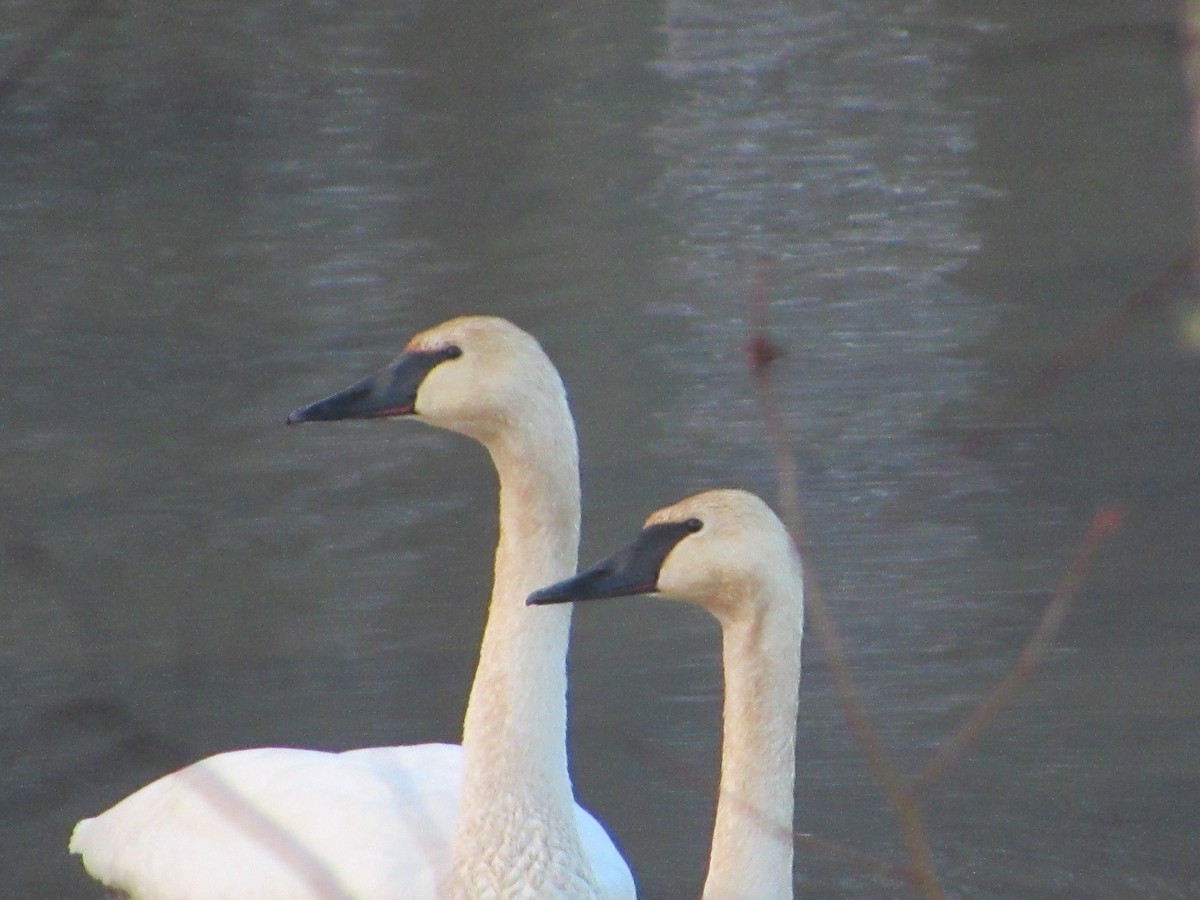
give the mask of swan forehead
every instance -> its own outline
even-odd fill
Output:
[[[739,489],[720,489],[703,492],[657,511],[648,518],[646,525],[651,525],[694,518],[699,519],[708,527],[741,531],[778,528],[778,519],[766,504],[754,494]]]
[[[502,318],[490,316],[462,316],[447,321],[414,336],[407,345],[406,350],[430,350],[450,344],[459,345],[463,350],[500,352],[509,355],[540,349],[535,339],[517,326]]]

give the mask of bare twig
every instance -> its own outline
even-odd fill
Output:
[[[236,789],[201,764],[192,766],[179,773],[231,826],[245,834],[249,839],[286,864],[315,896],[327,900],[352,900],[351,894],[321,860],[310,849]]]
[[[972,429],[961,443],[961,449],[969,455],[978,452],[992,431],[1009,425],[1026,406],[1055,388],[1086,361],[1112,346],[1151,312],[1166,305],[1194,273],[1200,256],[1200,231],[1196,231],[1188,250],[1170,263],[1145,287],[1125,297],[1113,310],[1061,348],[1035,369],[1031,376],[999,406],[990,423]],[[1190,96],[1193,171],[1193,194],[1200,194],[1200,78],[1200,0],[1186,0],[1181,6],[1181,19],[1174,31],[1164,24],[1152,23],[1120,26],[1116,34],[1131,33],[1133,28],[1157,34],[1184,49],[1184,73]],[[1098,33],[1095,28],[1089,31],[1103,35],[1112,32],[1112,26],[1103,26]],[[1200,195],[1194,198],[1195,209],[1200,209]],[[1045,48],[1029,45],[1039,53]]]
[[[160,734],[138,718],[125,701],[101,695],[85,695],[63,704],[43,716],[39,728],[52,734],[65,725],[88,732],[107,733],[111,739],[106,749],[85,759],[82,765],[52,776],[34,792],[24,792],[36,797],[40,794],[58,795],[97,773],[128,765],[133,760],[174,767],[194,755],[192,749]],[[326,900],[352,900],[349,891],[340,884],[336,876],[309,847],[234,786],[201,763],[181,770],[174,777],[195,792],[237,831],[290,868],[307,890],[306,894]],[[15,804],[28,803],[31,797],[9,795],[0,799],[0,811],[12,811]]]
[[[741,804],[743,811],[756,819],[777,839],[804,845],[828,856],[852,861],[862,870],[900,881],[911,881],[911,874],[906,867],[897,865],[876,855],[841,842],[808,833],[793,831],[790,825],[770,820],[757,806],[725,792],[722,797]],[[703,784],[707,780],[696,768],[644,739],[622,733],[618,727],[605,730],[608,740],[615,740],[624,745],[626,750],[643,762],[653,761],[658,768],[670,771],[681,780],[694,784]]]
[[[931,760],[912,782],[911,791],[917,793],[927,789],[951,766],[960,760],[993,722],[998,714],[1032,675],[1048,651],[1055,635],[1063,624],[1073,601],[1078,594],[1100,548],[1119,529],[1124,513],[1122,507],[1114,505],[1101,510],[1094,515],[1087,532],[1077,548],[1071,564],[1060,582],[1044,612],[1041,620],[1010,672],[997,684],[991,693],[951,736],[941,744]]]
[[[836,626],[809,563],[806,567],[806,610],[809,622],[827,657],[846,721],[897,816],[909,863],[902,875],[925,897],[945,896],[936,878],[918,804],[918,796],[964,755],[1034,672],[1052,644],[1101,547],[1120,526],[1124,510],[1116,504],[1097,512],[1032,636],[1011,671],[953,735],[945,741],[922,772],[907,785],[899,775],[877,733],[870,724],[854,684]],[[751,285],[750,336],[746,344],[747,362],[754,380],[778,479],[780,511],[801,554],[807,555],[795,462],[770,379],[770,366],[781,354],[769,337],[766,320],[767,298],[764,261],[756,260]],[[1008,418],[1022,403],[1054,387],[1089,354],[1112,344],[1135,318],[1163,301],[1193,271],[1191,256],[1178,260],[1144,290],[1131,296],[1112,314],[1050,359],[1002,409]]]
[[[1172,261],[1145,287],[1125,297],[1113,310],[1051,355],[1012,393],[1001,402],[986,424],[971,429],[960,444],[960,449],[969,456],[977,454],[990,434],[1011,424],[1028,405],[1056,388],[1086,361],[1112,346],[1137,325],[1144,316],[1167,303],[1192,274],[1196,260],[1194,253],[1190,252]]]
[[[1189,94],[1190,148],[1193,212],[1193,232],[1192,239],[1193,253],[1200,253],[1200,228],[1194,214],[1200,211],[1200,0],[1186,0],[1181,6],[1181,18],[1178,26],[1182,36],[1185,50],[1183,57],[1185,81]]]
[[[22,88],[37,69],[74,34],[76,30],[98,12],[104,0],[81,0],[76,5],[21,53],[0,76],[0,104]]]
[[[835,622],[827,607],[809,563],[805,573],[805,602],[807,618],[826,656],[845,719],[863,753],[870,771],[883,789],[898,820],[909,863],[907,873],[910,883],[925,898],[944,898],[945,894],[935,874],[930,849],[915,794],[908,790],[892,762],[877,732],[869,721],[850,672]],[[793,452],[781,420],[770,377],[770,365],[780,354],[770,339],[766,324],[765,262],[757,260],[751,290],[751,322],[754,329],[746,344],[748,363],[755,382],[763,420],[777,471],[780,511],[802,556],[807,553]]]

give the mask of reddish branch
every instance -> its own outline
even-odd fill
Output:
[[[899,880],[906,880],[910,877],[907,869],[861,849],[813,834],[793,831],[790,823],[783,823],[769,819],[761,809],[726,792],[721,796],[740,803],[744,813],[757,818],[776,839],[801,844],[829,856],[851,861],[861,870]],[[673,754],[643,739],[621,733],[620,726],[611,726],[604,729],[607,741],[615,740],[624,745],[625,749],[642,762],[654,762],[659,769],[671,771],[681,781],[697,785],[706,783],[708,779],[694,767]]]
[[[81,0],[40,36],[29,44],[0,75],[0,104],[22,88],[51,55],[59,50],[79,28],[99,12],[104,0]]]
[[[310,849],[230,784],[202,766],[191,766],[182,773],[200,795],[235,829],[242,832],[246,837],[289,866],[312,895],[327,900],[352,900],[350,893],[340,884],[336,876]]]
[[[1114,534],[1123,519],[1123,508],[1114,505],[1096,513],[1038,626],[1011,671],[950,738],[944,742],[923,771],[909,784],[898,773],[878,734],[869,721],[849,669],[836,624],[824,600],[810,563],[806,565],[806,610],[811,627],[826,656],[845,719],[897,817],[909,863],[902,873],[923,897],[945,897],[935,874],[917,796],[958,760],[995,720],[998,713],[1030,678],[1049,649],[1103,544]],[[807,556],[794,457],[773,390],[770,369],[781,353],[770,338],[766,322],[767,298],[764,261],[755,262],[751,287],[750,336],[745,346],[748,366],[753,377],[778,478],[780,511],[801,554]],[[1161,302],[1191,270],[1192,259],[1178,261],[1146,289],[1128,300],[1113,314],[1049,361],[1014,399],[1009,408],[1055,385],[1088,354],[1115,341],[1123,328],[1146,309]],[[872,865],[873,870],[896,872]]]
[[[1135,328],[1143,317],[1166,304],[1192,275],[1196,260],[1191,252],[1171,262],[1145,287],[1127,296],[1110,312],[1088,329],[1060,348],[1034,369],[1033,373],[999,406],[989,423],[969,431],[960,446],[967,455],[977,455],[990,432],[1008,426],[1024,408],[1057,388],[1086,362],[1116,344],[1118,340]]]
[[[905,874],[920,895],[927,898],[944,898],[945,894],[934,872],[931,853],[915,795],[908,790],[891,760],[878,733],[869,721],[850,672],[835,623],[809,563],[805,573],[805,595],[806,617],[826,657],[847,724],[861,748],[869,768],[883,789],[898,820],[909,863]],[[780,512],[802,557],[807,555],[793,452],[783,426],[770,379],[770,365],[779,355],[766,330],[766,308],[765,263],[756,261],[751,298],[751,321],[755,327],[746,346],[748,361],[754,378],[765,427],[777,469]]]
[[[912,782],[911,789],[914,793],[927,789],[950,767],[959,761],[995,720],[998,714],[1031,677],[1047,653],[1055,636],[1061,627],[1093,564],[1098,551],[1120,526],[1125,512],[1120,506],[1114,505],[1099,511],[1093,516],[1087,532],[1077,548],[1071,564],[1055,591],[1043,614],[1042,619],[1011,670],[995,687],[991,693],[950,737],[941,744],[931,760]]]

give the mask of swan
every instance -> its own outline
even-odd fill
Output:
[[[523,603],[530,591],[576,571],[580,516],[578,453],[574,424],[558,372],[534,338],[503,318],[459,317],[415,336],[394,364],[340,392],[290,414],[288,423],[412,416],[473,438],[487,447],[499,475],[499,529],[491,603],[463,725],[462,745],[432,744],[362,749],[339,753],[277,748],[249,749],[215,755],[155,781],[75,829],[69,845],[95,879],[134,898],[182,900],[254,900],[474,898],[634,898],[631,870],[599,822],[574,802],[566,751],[566,661],[571,607],[531,610]]]
[[[760,498],[742,490],[717,490],[699,494],[653,513],[633,544],[580,574],[533,593],[526,601],[532,606],[645,593],[701,605],[718,619],[722,629],[725,696],[719,795],[703,897],[707,900],[754,898],[774,900],[793,897],[793,822],[796,726],[803,623],[803,582],[801,562],[784,525]]]

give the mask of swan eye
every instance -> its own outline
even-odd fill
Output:
[[[703,527],[703,522],[697,518],[692,518],[687,520],[686,520],[684,524],[688,531],[692,533],[699,532]]]
[[[462,349],[456,345],[447,345],[441,352],[441,356],[445,359],[457,359],[463,355]]]

